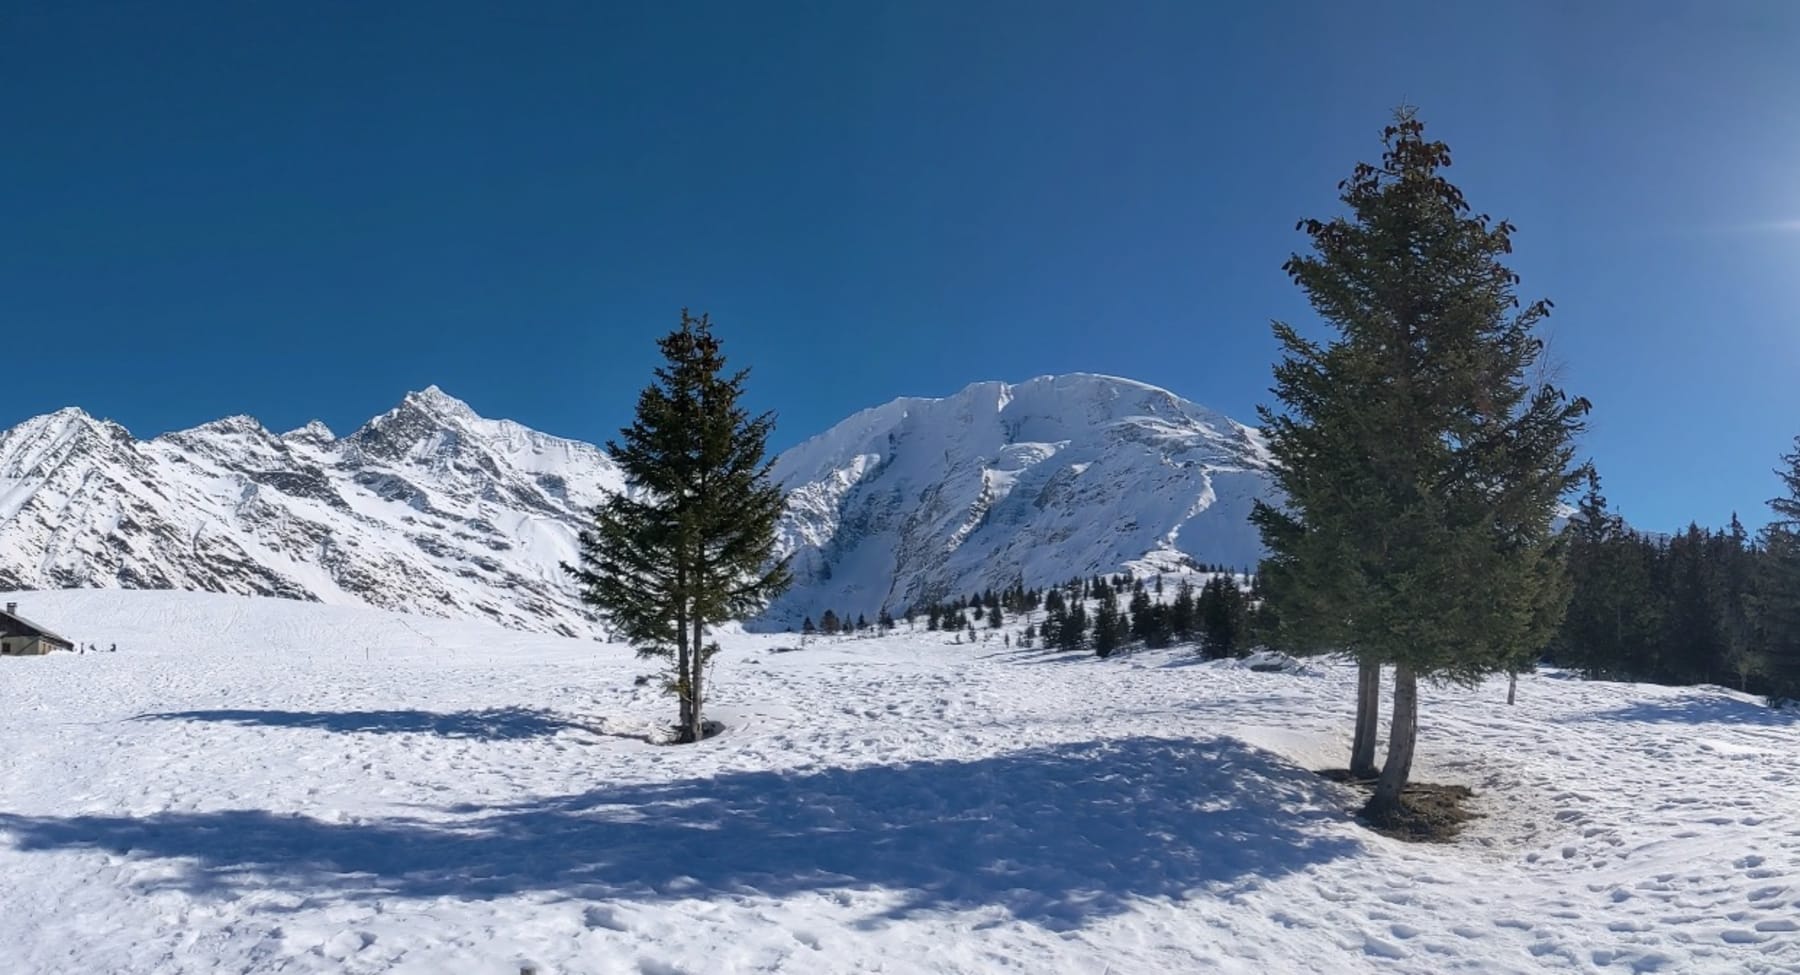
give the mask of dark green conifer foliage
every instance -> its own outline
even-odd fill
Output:
[[[609,497],[593,513],[593,525],[581,534],[579,566],[563,566],[578,581],[584,601],[608,616],[614,629],[646,656],[672,659],[669,686],[681,702],[677,739],[688,743],[703,738],[706,664],[718,647],[706,639],[711,626],[758,612],[791,583],[786,561],[774,558],[776,524],[785,504],[783,492],[771,482],[765,444],[774,424],[771,413],[752,417],[741,404],[748,370],[730,373],[707,316],[692,317],[683,309],[680,327],[657,342],[665,359],[639,397],[635,418],[607,448],[632,490]]]
[[[1628,536],[1621,519],[1610,511],[1597,472],[1586,473],[1586,489],[1566,530],[1572,590],[1571,602],[1554,645],[1557,663],[1582,670],[1591,676],[1609,675],[1610,668],[1623,660],[1625,641],[1638,635],[1627,631],[1628,602],[1640,599],[1646,594],[1626,591],[1622,543]]]
[[[1573,594],[1566,617],[1549,650],[1553,661],[1592,677],[1682,684],[1729,681],[1742,689],[1767,691],[1764,652],[1753,615],[1760,576],[1769,561],[1767,553],[1751,544],[1744,526],[1734,517],[1727,531],[1706,531],[1695,525],[1667,540],[1632,532],[1608,507],[1594,475],[1566,532]]]
[[[1130,631],[1131,637],[1148,645],[1153,645],[1153,639],[1158,626],[1154,616],[1154,607],[1147,592],[1140,587],[1133,590],[1128,606]]]
[[[1058,646],[1065,650],[1078,650],[1083,648],[1087,642],[1089,618],[1083,603],[1077,600],[1073,602],[1070,608],[1062,620],[1058,632]]]
[[[1096,655],[1102,658],[1108,658],[1121,647],[1127,632],[1127,625],[1119,609],[1116,595],[1109,589],[1099,600],[1093,622],[1092,646]]]
[[[1762,533],[1761,542],[1764,554],[1750,607],[1762,643],[1761,664],[1769,697],[1776,702],[1800,698],[1800,438],[1796,438],[1792,451],[1782,457],[1783,466],[1775,470],[1787,493],[1768,502],[1774,517]]]
[[[1426,139],[1423,125],[1405,108],[1384,132],[1381,163],[1359,164],[1340,188],[1348,216],[1300,222],[1312,248],[1284,266],[1336,337],[1323,344],[1278,321],[1273,328],[1284,353],[1274,375],[1283,410],[1260,409],[1286,507],[1257,506],[1253,517],[1272,556],[1265,564],[1285,644],[1302,650],[1349,652],[1365,665],[1395,664],[1395,706],[1386,762],[1368,813],[1381,820],[1398,813],[1416,742],[1418,677],[1471,682],[1514,665],[1522,653],[1544,647],[1567,602],[1562,561],[1550,524],[1558,502],[1579,477],[1572,446],[1589,405],[1536,378],[1544,345],[1533,331],[1551,308],[1545,300],[1521,308],[1513,290],[1518,280],[1502,261],[1512,250],[1513,225],[1471,212],[1461,192],[1441,175],[1451,156],[1443,143]],[[1355,768],[1365,745],[1372,757],[1373,693],[1366,677],[1360,684]]]
[[[1750,677],[1759,673],[1761,656],[1756,644],[1750,606],[1758,555],[1748,544],[1748,533],[1734,511],[1727,531],[1718,535],[1713,546],[1715,569],[1713,581],[1719,606],[1719,632],[1717,641],[1721,654],[1720,664],[1740,690],[1747,690]]]
[[[1195,639],[1197,617],[1194,591],[1191,582],[1184,577],[1178,586],[1176,594],[1169,607],[1169,620],[1170,628],[1175,639],[1186,642]]]
[[[1209,658],[1220,658],[1238,655],[1240,649],[1245,649],[1246,603],[1242,591],[1229,576],[1215,575],[1203,585],[1197,607],[1202,654]]]

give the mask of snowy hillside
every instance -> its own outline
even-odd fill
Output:
[[[341,439],[317,423],[278,437],[244,416],[146,440],[71,408],[0,431],[0,588],[127,587],[267,595],[493,621],[516,629],[585,634],[594,630],[558,564],[572,558],[585,511],[623,481],[615,465],[596,447],[476,415],[469,407],[432,387]],[[1246,518],[1251,500],[1266,491],[1266,457],[1250,429],[1151,386],[1105,377],[1072,374],[1018,384],[982,383],[946,399],[905,399],[859,414],[780,456],[775,475],[793,493],[781,537],[797,568],[797,587],[767,618],[779,627],[826,608],[867,614],[1019,579],[1035,586],[1087,572],[1165,566],[1185,558],[1239,565],[1254,564],[1260,548]]]
[[[1022,580],[1028,587],[1060,582],[1076,574],[1168,568],[1190,561],[1249,567],[1259,559],[1262,546],[1247,519],[1252,502],[1267,493],[1269,459],[1254,430],[1156,387],[1105,376],[1073,374],[1015,384],[979,383],[944,399],[902,399],[856,415],[781,456],[774,475],[791,493],[782,541],[794,556],[797,585],[770,613],[770,619],[786,624],[828,608],[867,616]]]
[[[714,689],[726,733],[700,746],[656,747],[640,739],[672,710],[669,700],[632,681],[644,668],[625,648],[345,607],[175,592],[22,593],[20,611],[83,642],[119,643],[119,653],[0,659],[0,972],[505,974],[530,963],[545,975],[988,973],[1779,973],[1800,971],[1800,722],[1727,692],[1523,677],[1517,707],[1504,706],[1505,685],[1426,691],[1418,778],[1473,786],[1478,819],[1451,845],[1409,845],[1368,832],[1347,814],[1362,797],[1309,771],[1344,760],[1352,675],[1331,664],[1272,674],[1169,652],[1105,660],[946,642],[946,634],[907,631],[773,652],[782,638],[726,633]]]
[[[341,440],[316,422],[280,437],[241,415],[141,442],[120,427],[69,408],[0,433],[0,589],[122,586],[269,595],[490,620],[520,629],[583,633],[591,629],[557,563],[574,555],[574,539],[586,509],[623,482],[611,461],[594,446],[538,433],[512,422],[487,420],[435,388],[408,395],[401,404]]]

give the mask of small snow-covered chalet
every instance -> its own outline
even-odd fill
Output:
[[[75,644],[41,626],[17,616],[17,602],[8,602],[0,616],[0,656],[42,655],[58,649],[73,650]]]

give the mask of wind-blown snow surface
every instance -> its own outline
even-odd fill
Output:
[[[1042,377],[1020,384],[978,383],[943,399],[904,398],[858,414],[780,456],[773,476],[792,493],[782,531],[783,551],[793,554],[797,586],[766,615],[772,621],[790,624],[828,609],[867,617],[1022,581],[1033,588],[1092,573],[1165,570],[1194,562],[1249,567],[1262,556],[1260,540],[1247,519],[1254,500],[1268,495],[1270,458],[1256,431],[1159,388],[1109,376],[1073,374]]]
[[[634,738],[666,718],[670,702],[631,680],[643,667],[621,648],[481,626],[276,600],[152,592],[22,594],[21,611],[84,642],[119,643],[119,653],[0,659],[0,972],[517,972],[523,962],[549,973],[739,973],[1794,972],[1800,964],[1800,724],[1728,693],[1525,677],[1511,709],[1500,686],[1425,694],[1420,776],[1474,786],[1481,818],[1453,845],[1415,847],[1368,833],[1346,815],[1356,796],[1306,770],[1343,761],[1350,675],[1332,665],[1276,674],[1152,653],[1108,661],[945,643],[936,632],[826,643],[776,654],[776,638],[726,633],[715,687],[726,734],[699,746],[660,748]]]

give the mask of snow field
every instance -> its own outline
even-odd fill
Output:
[[[1349,817],[1357,795],[1308,771],[1345,761],[1352,673],[1331,663],[1277,673],[1165,651],[1111,659],[962,644],[925,631],[795,644],[795,636],[724,633],[711,713],[730,727],[703,745],[670,749],[644,741],[674,711],[671,701],[633,678],[651,668],[620,647],[345,607],[178,592],[21,593],[21,612],[84,643],[119,643],[121,652],[0,660],[0,972],[234,972],[569,973],[892,972],[1800,972],[1800,720],[1725,691],[1577,682],[1551,673],[1522,678],[1517,707],[1504,706],[1504,684],[1426,692],[1417,778],[1472,785],[1478,818],[1453,845],[1409,845],[1370,833]]]

